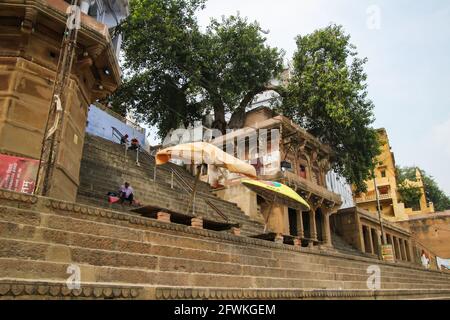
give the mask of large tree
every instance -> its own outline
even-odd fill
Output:
[[[421,173],[425,191],[427,201],[433,203],[436,211],[441,211],[450,210],[450,197],[446,195],[444,191],[442,191],[437,183],[434,178],[421,169],[419,169]],[[397,167],[397,182],[401,185],[403,185],[406,179],[412,181],[416,181],[416,167]],[[403,189],[400,189],[401,193],[403,192]]]
[[[379,144],[376,131],[371,126],[374,120],[373,109],[373,104],[368,98],[366,81],[367,77],[363,68],[367,60],[358,58],[356,49],[350,42],[350,36],[345,33],[341,26],[331,25],[325,28],[317,30],[310,34],[297,37],[297,49],[293,58],[293,76],[285,93],[281,109],[285,116],[289,116],[314,135],[332,147],[335,151],[334,160],[334,169],[357,187],[358,191],[364,191],[366,187],[364,181],[370,177],[370,172],[373,167],[373,160],[379,153]]]
[[[206,30],[202,31],[194,14],[204,6],[204,0],[131,0],[131,16],[118,28],[124,35],[124,63],[125,71],[124,84],[114,97],[113,102],[114,108],[122,110],[126,107],[134,111],[139,118],[149,124],[158,126],[160,136],[164,136],[171,128],[175,128],[181,124],[187,126],[207,113],[214,114],[214,127],[224,132],[227,127],[240,127],[246,109],[256,95],[271,88],[268,84],[270,80],[279,74],[282,69],[282,52],[268,46],[259,25],[255,22],[251,23],[238,15],[211,21]],[[226,114],[231,114],[231,121],[227,123]]]

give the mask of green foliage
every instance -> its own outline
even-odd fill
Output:
[[[140,120],[158,126],[160,136],[164,136],[169,130],[182,124],[186,126],[201,118],[204,114],[213,111],[215,119],[214,126],[224,132],[226,127],[225,114],[230,113],[242,114],[255,95],[267,89],[266,84],[282,70],[282,53],[278,49],[267,46],[259,26],[256,22],[250,23],[239,15],[212,21],[205,31],[201,31],[194,13],[204,7],[204,0],[131,0],[131,14],[118,30],[124,34],[124,56],[126,72],[123,85],[115,95],[113,105],[117,108],[124,105],[135,111]],[[242,117],[234,116],[234,121]]]
[[[419,169],[421,173],[423,182],[425,189],[425,194],[427,201],[433,203],[436,211],[444,211],[450,209],[450,197],[446,195],[444,191],[442,191],[432,176],[428,175],[423,169]],[[416,181],[416,167],[397,167],[397,179],[399,184],[403,184],[406,179],[412,181]]]
[[[401,199],[407,208],[412,208],[416,210],[420,209],[420,199],[422,196],[421,188],[417,187],[408,186],[407,184],[403,183],[398,186],[398,190],[400,194]]]
[[[355,48],[350,42],[350,36],[346,35],[341,26],[332,25],[323,29],[317,30],[311,34],[297,37],[297,50],[294,56],[294,75],[283,100],[282,112],[334,149],[335,153],[335,160],[334,169],[357,187],[357,191],[364,191],[366,187],[364,181],[370,178],[370,172],[373,167],[373,159],[380,153],[377,132],[370,127],[374,120],[373,109],[373,104],[367,97],[366,75],[363,68],[367,60],[358,58]]]

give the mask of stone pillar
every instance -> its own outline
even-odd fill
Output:
[[[323,224],[322,229],[323,239],[324,245],[331,247],[332,247],[331,231],[330,226],[330,214],[329,210],[322,210],[323,220]]]
[[[363,234],[363,230],[359,215],[358,215],[356,211],[354,217],[359,233],[358,231],[358,241],[357,245],[359,250],[364,253],[365,251],[365,246]]]
[[[283,234],[279,234],[281,233],[277,234],[274,241],[275,241],[275,243],[283,244],[284,243],[284,239]]]
[[[317,230],[316,221],[315,217],[317,208],[315,206],[310,212],[310,238],[315,241],[318,241],[317,236]]]
[[[237,227],[232,227],[230,230],[230,231],[233,235],[240,236],[241,234],[241,229]]]
[[[371,228],[369,227],[367,227],[368,241],[370,245],[370,252],[371,254],[375,254],[373,243]]]
[[[400,240],[396,237],[392,238],[394,239],[395,249],[396,255],[396,259],[401,261],[402,260],[403,260],[401,251],[399,241]]]
[[[169,223],[171,222],[170,217],[171,219],[171,215],[165,212],[158,212],[157,215],[157,220],[161,222]]]
[[[406,249],[408,258],[409,263],[410,262],[414,262],[414,255],[412,247],[409,241],[405,240]]]
[[[271,206],[271,212],[267,214],[269,214],[267,224],[267,232],[270,232],[278,234],[284,234],[285,230],[285,207],[282,205],[275,203]]]
[[[404,239],[400,239],[400,244],[402,255],[404,261],[408,261],[407,256],[406,250],[405,241]]]
[[[298,211],[297,209],[297,234],[300,239],[304,238],[304,231],[303,220],[303,216],[302,211]]]

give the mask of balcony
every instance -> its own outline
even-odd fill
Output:
[[[386,177],[382,178],[377,178],[377,185],[380,186],[389,186],[390,184],[390,179],[389,177]]]
[[[376,197],[376,195],[372,195],[368,196],[366,195],[362,195],[364,196],[358,197],[355,200],[357,204],[367,203],[369,202],[373,202],[377,200]],[[389,194],[380,194],[379,197],[380,201],[387,200],[392,200],[392,196],[391,193],[387,193]]]
[[[336,204],[337,205],[341,205],[342,201],[341,197],[337,194],[328,190],[328,189],[302,177],[292,172],[286,171],[281,173],[282,178],[288,184],[295,185],[297,188],[310,193],[323,199]]]

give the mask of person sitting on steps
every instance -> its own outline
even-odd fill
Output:
[[[130,204],[130,206],[133,205],[134,193],[133,195],[134,190],[133,189],[128,182],[124,182],[126,183],[124,185],[120,187],[119,193],[120,197],[120,203],[123,205],[125,201],[128,201]]]
[[[129,138],[128,134],[126,134],[121,138],[120,143],[122,145],[126,145],[128,142],[128,136]]]

